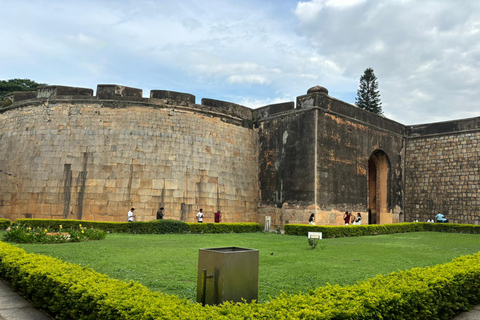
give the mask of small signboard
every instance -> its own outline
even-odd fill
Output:
[[[308,239],[322,239],[322,232],[308,232]]]

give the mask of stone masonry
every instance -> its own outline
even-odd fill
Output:
[[[480,224],[480,208],[480,117],[425,125],[405,126],[329,96],[327,89],[316,85],[294,101],[271,105],[254,110],[234,103],[203,98],[197,105],[192,94],[152,89],[149,98],[143,98],[142,89],[113,85],[97,85],[96,96],[91,89],[49,85],[34,92],[15,92],[6,96],[0,111],[0,218],[45,218],[111,221],[126,221],[126,213],[132,207],[136,208],[137,221],[152,221],[159,206],[165,208],[166,218],[194,222],[197,209],[204,208],[205,222],[213,222],[213,211],[221,210],[224,222],[264,222],[269,216],[272,228],[290,223],[308,223],[309,214],[316,213],[317,224],[340,225],[345,211],[363,215],[362,224],[379,224],[418,220],[425,221],[441,210],[452,222]]]

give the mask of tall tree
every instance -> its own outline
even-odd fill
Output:
[[[357,91],[357,96],[355,100],[355,104],[359,107],[368,111],[381,115],[383,114],[382,105],[378,88],[378,81],[376,77],[372,68],[367,68],[364,73],[360,78],[359,88]]]
[[[0,101],[3,101],[5,95],[12,92],[17,91],[36,91],[39,86],[42,86],[47,84],[38,83],[32,80],[28,79],[11,79],[6,81],[4,80],[0,80]]]

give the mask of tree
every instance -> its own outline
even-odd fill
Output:
[[[380,94],[378,88],[378,81],[376,77],[372,68],[367,68],[364,73],[360,78],[359,88],[357,91],[357,96],[355,100],[355,104],[359,107],[368,111],[372,112],[376,114],[382,115],[383,113],[381,105]]]
[[[27,79],[11,79],[6,81],[4,80],[0,80],[0,101],[3,101],[5,95],[12,92],[17,91],[36,91],[39,86],[43,86],[47,84],[37,83],[33,80]]]

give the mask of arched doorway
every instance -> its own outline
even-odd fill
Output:
[[[375,150],[369,158],[368,169],[368,196],[369,224],[392,223],[385,215],[389,212],[388,197],[388,179],[390,164],[388,157],[382,150]]]

